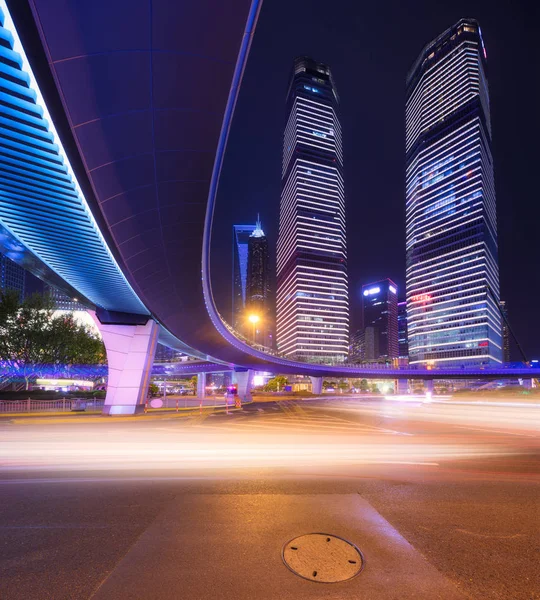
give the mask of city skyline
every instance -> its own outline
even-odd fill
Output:
[[[407,71],[424,46],[461,17],[472,15],[479,19],[488,50],[488,62],[494,133],[494,146],[501,269],[501,297],[508,300],[510,324],[530,358],[537,354],[536,323],[529,327],[524,323],[525,315],[514,308],[519,304],[516,288],[509,283],[512,271],[524,275],[527,265],[532,265],[532,254],[518,249],[525,239],[509,245],[512,217],[527,200],[527,195],[510,193],[509,185],[523,190],[529,176],[511,179],[519,161],[512,156],[501,162],[504,140],[516,135],[514,127],[511,132],[505,119],[514,102],[508,87],[517,75],[509,68],[516,53],[510,41],[520,36],[528,44],[528,37],[520,35],[527,26],[521,13],[516,8],[508,46],[495,36],[503,29],[503,9],[492,11],[485,2],[460,3],[436,12],[427,10],[419,22],[396,6],[397,15],[375,35],[352,18],[351,26],[342,25],[339,33],[343,51],[337,52],[332,43],[336,36],[329,25],[310,19],[298,29],[298,36],[290,39],[292,29],[298,26],[301,10],[294,9],[284,40],[284,46],[269,51],[264,47],[276,10],[267,11],[254,42],[232,131],[217,204],[218,215],[231,186],[240,155],[247,170],[246,187],[260,199],[256,207],[268,224],[265,228],[271,245],[276,243],[277,231],[272,221],[277,205],[275,176],[266,177],[277,170],[275,154],[278,135],[275,124],[283,118],[283,113],[274,115],[267,107],[284,96],[285,90],[286,55],[305,52],[331,65],[337,76],[342,98],[342,117],[346,127],[344,138],[346,189],[349,200],[349,262],[352,330],[357,329],[361,286],[368,281],[391,277],[404,290],[405,257],[403,196],[404,166],[404,82]],[[238,145],[259,117],[260,110],[264,111],[270,125],[259,131],[260,141],[248,158]],[[262,94],[255,84],[256,73],[271,63],[272,67],[266,78],[268,83]],[[350,8],[339,7],[330,16],[330,22],[344,22],[343,16]],[[241,211],[243,199],[241,192],[233,206],[227,205],[234,212]],[[381,66],[380,77],[369,57],[376,54]],[[362,35],[352,38],[352,23],[361,27]],[[369,95],[360,94],[359,80],[370,89]],[[213,270],[213,279],[219,282],[218,261]],[[532,157],[523,150],[518,153],[525,162]],[[517,361],[521,357],[513,349],[512,358]],[[255,171],[250,168],[255,160],[260,167]],[[516,149],[520,144],[509,142]],[[517,253],[521,257],[515,266]]]

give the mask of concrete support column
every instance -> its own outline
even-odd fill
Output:
[[[322,377],[310,377],[312,386],[312,393],[315,394],[320,394],[322,393],[322,389],[323,379]]]
[[[398,378],[395,385],[396,394],[401,395],[405,395],[409,393],[409,389],[408,380],[403,378]]]
[[[108,369],[107,392],[103,409],[103,414],[112,415],[131,415],[143,412],[147,397],[151,374],[158,338],[159,328],[155,321],[149,319],[145,325],[134,325],[102,324],[93,311],[89,311],[95,322],[101,334],[106,350]]]
[[[198,373],[197,376],[197,398],[200,400],[204,400],[204,399],[206,395],[206,373]]]
[[[248,402],[252,401],[252,396],[251,391],[252,385],[253,371],[252,369],[244,371],[235,371],[233,375],[233,379],[237,386],[237,392],[238,396],[242,402]]]

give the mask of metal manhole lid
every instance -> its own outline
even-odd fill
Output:
[[[363,556],[359,549],[352,543],[335,535],[320,533],[312,533],[297,537],[286,543],[282,551],[282,557],[285,564],[292,572],[307,580],[325,583],[334,583],[348,580],[359,574],[364,564]]]

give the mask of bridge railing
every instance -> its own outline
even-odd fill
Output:
[[[65,398],[50,400],[33,399],[27,398],[28,399],[6,400],[0,400],[0,414],[42,412],[60,412],[83,411],[100,411],[103,407],[104,399]]]

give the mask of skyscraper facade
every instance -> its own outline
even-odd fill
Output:
[[[502,359],[501,322],[498,306],[499,286],[496,214],[491,138],[489,99],[486,75],[486,53],[479,24],[472,19],[462,19],[425,47],[407,77],[406,100],[406,221],[407,301],[409,360],[411,364],[432,364],[436,366],[475,366],[500,363]]]
[[[363,316],[364,331],[369,327],[374,327],[377,340],[378,355],[372,358],[394,359],[398,357],[399,353],[398,328],[398,303],[397,286],[390,278],[362,286]]]
[[[232,251],[233,257],[232,284],[232,324],[235,329],[242,331],[245,319],[246,295],[249,238],[255,229],[255,225],[233,225],[233,247]]]
[[[295,60],[287,96],[287,119],[283,141],[282,186],[277,254],[277,350],[293,359],[315,362],[339,362],[345,360],[348,352],[349,316],[344,182],[343,175],[342,134],[338,114],[339,99],[329,67],[305,56]]]
[[[13,290],[18,291],[21,301],[24,297],[25,293],[25,277],[26,273],[24,268],[18,265],[5,255],[0,253],[0,291]]]
[[[407,322],[406,301],[402,301],[398,303],[397,307],[398,313],[398,336],[399,358],[408,358],[408,333]]]
[[[51,299],[54,303],[57,310],[70,311],[77,311],[86,310],[85,306],[80,303],[76,298],[72,298],[53,286],[47,285],[46,287],[46,291]]]
[[[264,233],[259,218],[255,229],[248,239],[248,257],[246,287],[246,307],[249,314],[255,315],[260,319],[257,323],[255,341],[263,345],[272,347],[272,335],[273,323],[270,299],[270,274],[268,241]]]

